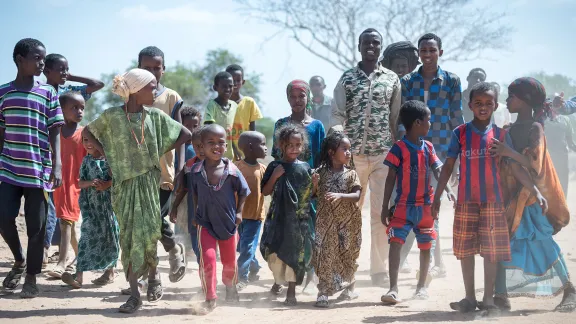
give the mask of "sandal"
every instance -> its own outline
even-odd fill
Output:
[[[285,301],[284,300],[284,305],[290,307],[297,306],[297,301],[296,297],[287,297]]]
[[[62,281],[70,286],[75,289],[78,289],[82,287],[82,284],[80,283],[76,280],[77,278],[76,274],[72,274],[68,272],[65,272],[61,277]]]
[[[26,265],[22,265],[18,266],[13,266],[12,268],[6,277],[3,281],[2,285],[4,289],[4,290],[11,291],[15,290],[20,284],[21,278],[24,273],[25,273],[26,269]]]
[[[283,293],[284,289],[281,285],[274,283],[274,284],[271,289],[270,292],[275,295],[279,295]]]
[[[570,293],[563,298],[561,302],[555,309],[556,312],[568,313],[572,312],[576,310],[576,293]]]
[[[476,301],[472,302],[467,299],[463,299],[458,302],[454,302],[450,303],[450,309],[458,311],[462,313],[467,313],[475,311],[476,308],[478,304]]]
[[[170,253],[169,261],[170,269],[169,280],[174,283],[179,282],[185,276],[186,270],[186,259],[185,248],[182,243],[178,243],[176,246],[180,248],[179,252],[174,254]]]
[[[400,302],[400,300],[396,291],[389,291],[389,292],[382,296],[381,297],[381,302],[386,305],[395,305]]]
[[[142,293],[142,291],[148,287],[148,283],[144,280],[143,281],[142,279],[138,281],[138,284],[140,293]],[[121,290],[121,295],[125,295],[130,296],[131,294],[131,289],[129,286],[128,288],[122,289]]]
[[[417,300],[427,300],[429,299],[429,295],[426,288],[425,287],[421,287],[419,290],[418,288],[413,297],[413,298]]]
[[[444,267],[434,266],[429,270],[429,276],[433,278],[432,279],[444,278],[447,276],[447,272],[445,268]]]
[[[19,297],[27,299],[35,298],[39,296],[39,290],[36,283],[34,282],[25,281],[22,290]]]
[[[320,295],[322,296],[318,296],[317,300],[314,306],[320,308],[329,308],[330,306],[328,298],[328,296],[324,295]]]
[[[60,279],[61,279],[65,271],[65,269],[55,266],[53,269],[47,272],[47,275],[53,278]]]
[[[357,293],[353,292],[348,289],[346,289],[337,297],[337,301],[349,301],[357,299],[359,296]]]
[[[163,289],[161,281],[161,279],[150,279],[149,281],[148,279],[147,300],[151,303],[155,303],[162,299],[163,295]]]
[[[59,252],[55,252],[51,255],[53,256],[48,257],[48,258],[47,262],[50,263],[57,263],[59,259]]]
[[[142,303],[141,299],[136,298],[132,296],[130,296],[126,303],[122,305],[118,309],[120,313],[124,313],[131,314],[135,312],[142,307]]]
[[[103,275],[91,281],[94,285],[100,286],[104,286],[109,284],[114,283],[114,276],[111,277],[111,278],[104,273]]]

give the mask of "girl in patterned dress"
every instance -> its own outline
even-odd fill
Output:
[[[92,281],[94,285],[102,286],[114,282],[114,270],[119,254],[119,225],[112,209],[110,189],[112,183],[112,179],[109,166],[103,155],[83,136],[83,144],[88,154],[84,159],[80,168],[79,183],[80,191],[79,203],[83,219],[81,227],[81,235],[77,260],[77,274],[66,272],[61,276],[63,281],[76,289],[81,288],[83,281],[83,272],[90,271],[105,270],[102,276]]]
[[[354,275],[358,267],[357,260],[359,256],[361,245],[361,228],[362,224],[361,211],[357,204],[361,194],[361,187],[359,178],[356,172],[348,167],[351,160],[350,143],[349,139],[341,132],[333,132],[323,141],[320,159],[320,166],[313,176],[314,192],[317,193],[318,209],[316,224],[314,252],[312,262],[319,280],[318,287],[318,296],[315,306],[323,308],[329,307],[328,297],[339,291],[343,291],[338,300],[351,300],[359,297],[354,291]]]

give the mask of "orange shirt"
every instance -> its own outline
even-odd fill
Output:
[[[246,181],[250,190],[250,194],[247,196],[242,213],[242,218],[252,220],[264,220],[265,216],[264,203],[264,196],[261,191],[261,182],[266,169],[266,168],[263,164],[259,163],[255,165],[251,165],[242,160],[235,163],[239,170],[240,170]]]
[[[77,222],[80,216],[79,197],[80,193],[79,182],[79,173],[82,162],[87,153],[82,143],[82,127],[78,127],[74,134],[66,139],[61,133],[60,138],[61,151],[62,171],[62,186],[56,189],[53,194],[56,216],[61,219]]]

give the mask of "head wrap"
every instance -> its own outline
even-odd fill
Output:
[[[381,63],[384,67],[390,69],[392,64],[393,59],[398,58],[403,58],[407,59],[410,72],[413,71],[420,63],[418,59],[418,49],[409,41],[402,41],[400,42],[392,43],[384,50],[383,57]]]
[[[543,85],[536,79],[528,77],[523,77],[517,79],[510,84],[508,88],[508,92],[524,102],[534,110],[534,117],[538,122],[543,123],[546,118],[554,118],[555,115],[551,108],[551,105],[546,105],[546,91]]]
[[[287,97],[289,98],[291,91],[294,89],[300,90],[305,92],[307,97],[306,110],[306,112],[309,116],[311,113],[311,106],[312,102],[311,97],[311,92],[310,87],[308,83],[302,80],[295,80],[291,82],[290,82],[287,87]]]
[[[153,74],[146,70],[138,68],[135,68],[121,75],[117,75],[113,80],[112,91],[113,93],[118,95],[123,98],[125,102],[127,102],[130,94],[136,93],[147,85],[152,81],[155,80],[155,76]]]

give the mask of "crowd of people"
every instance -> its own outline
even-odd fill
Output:
[[[92,283],[100,287],[113,282],[119,256],[129,288],[121,290],[129,298],[118,310],[129,314],[141,309],[144,291],[150,304],[162,299],[164,286],[158,268],[157,243],[168,253],[170,283],[178,283],[186,274],[188,247],[175,233],[188,233],[206,300],[193,310],[197,314],[207,314],[217,306],[217,259],[222,263],[226,302],[239,302],[239,291],[259,280],[258,249],[273,275],[272,295],[286,294],[285,305],[297,305],[296,286],[317,287],[316,308],[330,307],[330,297],[339,292],[338,300],[356,300],[355,279],[362,240],[362,205],[370,188],[370,273],[373,286],[390,288],[380,299],[385,306],[400,303],[398,274],[411,268],[406,259],[415,240],[420,251],[415,299],[427,299],[431,280],[447,276],[439,239],[439,208],[446,199],[455,205],[454,217],[453,250],[462,267],[465,298],[446,306],[464,313],[480,310],[489,317],[511,309],[510,298],[517,296],[541,297],[563,295],[556,311],[569,312],[576,310],[576,292],[554,235],[569,223],[570,215],[566,202],[567,172],[555,170],[567,167],[567,149],[574,147],[570,119],[559,118],[573,107],[559,96],[550,101],[542,84],[533,78],[518,78],[509,87],[505,106],[499,102],[499,85],[487,82],[484,69],[473,69],[467,78],[468,86],[463,92],[459,76],[438,66],[443,53],[442,38],[430,33],[422,36],[415,45],[408,41],[391,44],[382,52],[382,35],[373,28],[360,33],[357,44],[362,60],[339,78],[332,98],[324,94],[326,86],[322,76],[313,76],[309,82],[294,80],[287,85],[286,94],[291,114],[275,122],[271,163],[263,165],[267,152],[265,135],[257,131],[262,114],[254,98],[241,95],[245,71],[235,63],[214,76],[213,89],[218,95],[203,109],[186,105],[177,92],[162,85],[164,53],[155,46],[146,47],[138,54],[138,67],[115,77],[111,88],[124,102],[122,106],[109,108],[82,128],[86,100],[105,85],[100,81],[71,74],[65,56],[46,53],[46,47],[38,40],[27,38],[16,43],[13,58],[18,70],[16,78],[0,87],[0,233],[14,255],[14,265],[2,283],[4,292],[16,291],[24,275],[20,297],[33,298],[41,294],[35,277],[52,264],[47,274],[81,290],[86,271],[103,271]],[[475,256],[479,254],[484,258],[484,297],[477,301],[474,283]],[[16,224],[23,197],[28,250],[23,252]],[[548,128],[553,128],[564,141],[547,146]],[[59,244],[59,253],[49,256],[50,244]],[[44,72],[46,84],[34,79]],[[263,200],[271,195],[268,208]],[[68,80],[82,85],[65,85]],[[75,230],[81,218],[80,234]],[[72,247],[75,258],[68,259]]]

